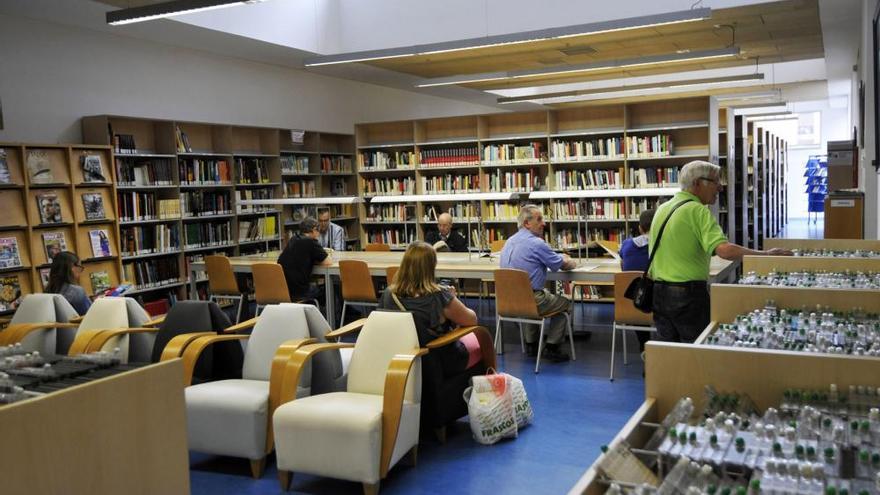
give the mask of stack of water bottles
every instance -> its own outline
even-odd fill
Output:
[[[840,272],[803,270],[794,272],[772,271],[764,275],[751,271],[741,278],[738,283],[744,285],[762,285],[809,288],[851,289],[874,290],[880,289],[880,272],[844,271]]]

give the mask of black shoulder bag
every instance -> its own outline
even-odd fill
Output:
[[[653,300],[653,291],[654,281],[648,277],[648,272],[652,262],[659,248],[663,233],[668,222],[676,210],[681,206],[693,200],[688,199],[674,206],[658,231],[654,248],[649,258],[649,263],[641,277],[634,279],[627,288],[624,295],[627,298],[632,300],[634,307],[643,312],[648,313],[652,312]]]

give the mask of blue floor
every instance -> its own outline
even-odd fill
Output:
[[[579,309],[575,309],[575,330],[589,328],[594,331],[591,338],[575,335],[577,360],[562,364],[542,363],[540,375],[533,374],[534,358],[529,359],[520,353],[518,335],[513,327],[505,331],[506,352],[498,361],[499,368],[522,379],[535,412],[535,422],[521,431],[518,438],[490,446],[478,445],[471,437],[466,417],[460,420],[443,446],[432,439],[423,439],[419,446],[418,466],[414,467],[395,466],[381,483],[381,494],[490,493],[517,494],[551,494],[566,493],[598,455],[600,446],[609,442],[643,401],[644,383],[635,338],[630,336],[630,364],[623,367],[619,352],[614,383],[609,381],[610,323],[613,316],[613,306],[609,304],[588,304],[583,315]],[[282,494],[277,480],[274,457],[270,456],[265,475],[259,480],[252,480],[247,460],[190,453],[193,495],[256,494]],[[361,494],[361,484],[294,473],[290,494]],[[495,326],[490,317],[492,308],[485,308],[483,324]]]

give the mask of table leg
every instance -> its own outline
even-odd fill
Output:
[[[335,317],[335,307],[334,294],[331,277],[328,269],[324,274],[325,280],[325,299],[326,317],[331,329],[336,328]]]

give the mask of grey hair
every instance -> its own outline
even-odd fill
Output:
[[[542,211],[540,207],[534,204],[527,204],[522,206],[518,215],[517,221],[519,227],[524,227],[525,222],[533,220],[536,212],[541,213]]]
[[[310,233],[314,230],[318,228],[318,221],[313,217],[307,216],[301,220],[299,227],[300,233],[305,235]]]
[[[706,177],[716,178],[720,179],[720,172],[721,168],[717,165],[704,161],[696,160],[690,162],[683,166],[679,173],[679,184],[683,190],[688,190],[695,186],[697,180]]]

